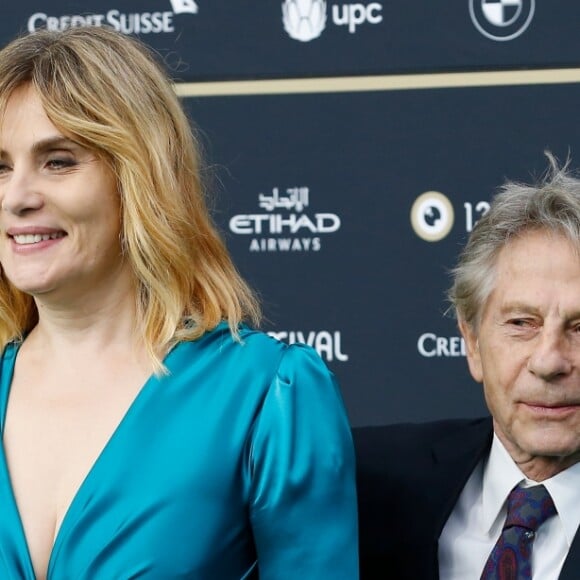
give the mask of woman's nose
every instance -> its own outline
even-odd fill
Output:
[[[6,174],[0,177],[0,208],[4,211],[14,215],[20,216],[32,210],[39,209],[43,204],[43,197],[40,191],[38,179],[30,172],[16,169],[12,169]]]

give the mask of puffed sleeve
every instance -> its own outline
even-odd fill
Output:
[[[250,515],[258,557],[260,580],[287,579],[313,580],[332,579],[358,579],[357,517],[354,452],[349,424],[339,389],[334,377],[314,350],[304,345],[295,344],[286,349],[254,425],[247,459],[246,474],[250,497]]]

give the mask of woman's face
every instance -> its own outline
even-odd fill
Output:
[[[16,90],[11,96],[0,125],[0,262],[7,278],[19,289],[34,296],[60,300],[71,300],[109,290],[123,278],[129,266],[121,257],[120,230],[120,202],[114,177],[104,162],[88,150],[61,133],[47,117],[36,91],[29,85]]]

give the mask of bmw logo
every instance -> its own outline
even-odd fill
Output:
[[[495,41],[508,41],[520,36],[528,27],[533,17],[535,8],[535,0],[469,0],[469,9],[472,22],[481,34]]]

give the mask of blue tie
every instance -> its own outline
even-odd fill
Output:
[[[510,493],[508,497],[508,508],[507,517],[502,532],[487,561],[480,580],[531,580],[532,576],[531,565],[531,554],[536,531],[543,522],[555,514],[556,510],[551,497],[549,493],[543,485],[525,488],[518,485]]]

